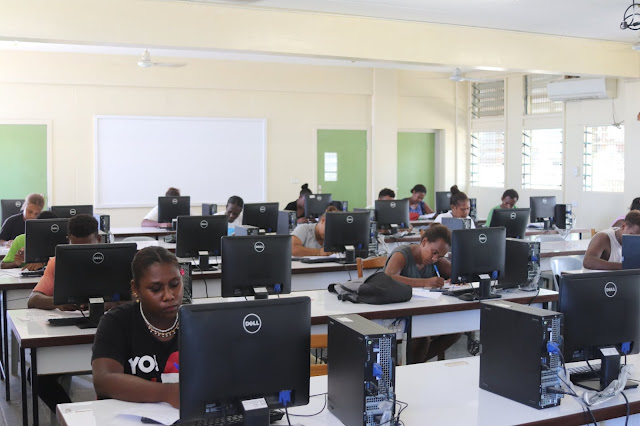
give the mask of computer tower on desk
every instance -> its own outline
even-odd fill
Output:
[[[285,211],[278,211],[278,217],[276,233],[279,235],[287,235],[291,234],[297,225],[297,212],[285,210]]]
[[[207,203],[203,203],[202,206],[202,215],[205,216],[215,215],[217,212],[217,204]]]
[[[110,215],[100,214],[94,213],[94,217],[98,222],[99,226],[99,230],[109,234],[110,230]]]
[[[330,352],[328,364],[328,408],[345,426],[370,426],[390,423],[395,414],[395,367],[396,339],[395,333],[356,314],[330,316],[328,326],[328,345]],[[382,401],[387,401],[386,408],[380,409]]]
[[[250,236],[255,235],[255,236],[259,235],[259,228],[254,226],[248,225],[237,225],[235,228],[235,236],[245,236],[249,235]]]
[[[368,249],[368,257],[374,257],[378,255],[378,237],[377,222],[371,220],[370,225],[370,239]]]
[[[572,229],[573,225],[572,204],[556,204],[554,208],[554,217],[556,228],[568,230]]]
[[[475,198],[469,198],[470,204],[470,210],[469,215],[474,221],[477,220],[477,199]]]
[[[556,374],[562,369],[559,352],[549,353],[547,348],[548,344],[560,348],[562,313],[536,308],[507,301],[501,300],[482,302],[480,315],[480,335],[481,349],[479,383],[480,388],[537,409],[559,406],[563,395],[547,391],[551,386],[560,389],[562,383]]]
[[[540,242],[510,238],[506,238],[505,266],[505,272],[500,276],[497,288],[519,287],[524,290],[537,290],[540,277]]]

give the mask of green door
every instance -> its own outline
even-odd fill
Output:
[[[47,188],[47,125],[25,125],[3,124],[0,127],[0,152],[3,159],[0,169],[0,199],[22,199],[30,193],[40,193],[46,196]]]
[[[322,193],[331,193],[333,200],[348,201],[349,210],[366,207],[367,173],[367,133],[363,130],[317,130],[317,154],[318,186]]]
[[[423,184],[427,189],[427,194],[424,200],[431,208],[434,208],[435,162],[435,133],[399,132],[397,140],[397,178],[398,190],[396,195],[398,199],[409,197],[411,194],[411,189],[417,184]]]

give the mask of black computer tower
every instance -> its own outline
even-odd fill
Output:
[[[560,389],[561,383],[557,373],[562,369],[559,353],[549,354],[546,343],[551,342],[560,348],[562,313],[532,307],[503,300],[495,301],[482,302],[480,315],[480,339],[481,347],[479,384],[480,388],[494,393],[537,409],[552,407],[560,404],[562,395],[546,391],[550,386]]]
[[[571,229],[573,225],[572,206],[571,204],[556,204],[554,208],[554,221],[557,228],[562,229]]]
[[[215,215],[217,212],[217,204],[206,203],[202,203],[202,215],[205,216]]]
[[[99,230],[109,234],[110,230],[110,215],[109,215],[94,213],[94,217],[98,222],[99,226]]]
[[[499,277],[498,286],[502,288],[513,287],[519,286],[528,290],[532,290],[537,288],[540,275],[540,242],[536,241],[524,240],[512,238],[506,238],[505,265],[505,269],[503,274]]]
[[[259,235],[259,228],[251,225],[236,225],[235,228],[235,236],[247,236],[247,235],[251,236],[255,235],[255,236]]]
[[[469,214],[470,218],[475,221],[477,218],[477,199],[475,198],[469,198],[470,204],[470,210]]]
[[[385,423],[382,419],[385,414],[379,407],[380,402],[385,401],[391,402],[388,415],[395,416],[395,370],[396,338],[395,333],[356,314],[330,316],[328,326],[328,346],[329,350],[328,367],[328,408],[345,426],[364,426]]]
[[[181,278],[183,286],[183,296],[182,305],[191,304],[193,300],[192,287],[192,266],[191,262],[180,262],[180,270]]]
[[[276,231],[277,235],[289,235],[294,230],[297,225],[297,212],[285,210],[286,211],[279,211],[278,214],[277,228]]]

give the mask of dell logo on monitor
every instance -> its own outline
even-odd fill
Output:
[[[179,201],[175,198],[171,200],[172,204],[176,205],[178,202]]]
[[[203,229],[206,229],[208,226],[208,221],[204,220],[203,219],[200,223],[200,227]]]
[[[259,241],[254,244],[254,250],[259,253],[263,252],[265,248],[265,246],[263,242]]]
[[[547,204],[547,199],[545,198],[543,198],[542,201],[543,204]]]
[[[59,230],[59,225],[57,224],[52,224],[51,228],[51,232],[53,233],[57,233]]]
[[[76,214],[76,209],[72,209],[74,208],[70,209],[70,211],[69,211],[71,216],[75,216]]]
[[[514,212],[510,213],[510,219],[516,219],[516,214],[517,213]]]
[[[617,287],[615,283],[611,282],[607,282],[605,285],[604,290],[606,296],[610,298],[614,297],[617,293]]]
[[[261,328],[262,324],[261,318],[256,314],[250,313],[245,316],[243,320],[243,327],[246,332],[250,334],[254,334],[258,332]]]
[[[322,200],[322,196],[320,195],[318,196],[317,197],[318,200]]]
[[[392,202],[389,204],[391,208],[395,208],[396,207],[396,203],[394,202]]]
[[[261,214],[262,213],[265,213],[266,209],[266,207],[264,206],[260,206],[259,210]]]
[[[93,254],[92,259],[95,264],[101,264],[104,260],[104,256],[101,252],[97,252]]]
[[[353,223],[354,219],[353,220],[353,216],[349,215],[348,217],[347,215],[346,222],[349,224]]]
[[[19,208],[21,207],[22,203],[20,201],[16,201],[15,204],[16,207]]]
[[[478,238],[480,243],[483,244],[487,242],[487,238],[486,234],[480,234]]]

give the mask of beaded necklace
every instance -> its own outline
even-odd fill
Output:
[[[140,302],[140,311],[143,318],[149,331],[153,334],[161,338],[166,338],[174,336],[179,328],[178,315],[176,315],[176,318],[172,326],[167,329],[163,330],[156,327],[151,324],[147,319],[143,311],[142,305]]]

